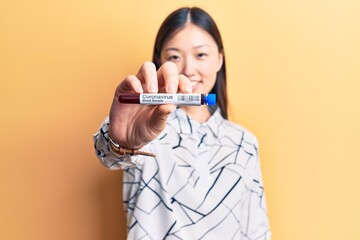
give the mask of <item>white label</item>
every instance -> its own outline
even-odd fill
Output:
[[[140,94],[140,104],[157,105],[164,104],[185,105],[201,105],[201,94]]]

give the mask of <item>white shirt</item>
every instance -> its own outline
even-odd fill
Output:
[[[103,164],[110,169],[124,169],[123,188],[124,208],[127,214],[128,239],[155,239],[183,239],[187,240],[198,239],[212,239],[216,240],[237,239],[251,240],[258,239],[270,239],[270,233],[258,154],[257,138],[244,128],[225,120],[217,110],[206,123],[199,123],[190,119],[184,111],[179,108],[170,115],[165,130],[153,141],[142,149],[155,153],[157,157],[120,157],[109,150],[108,141],[108,118],[104,121],[99,132],[94,135],[96,154]]]

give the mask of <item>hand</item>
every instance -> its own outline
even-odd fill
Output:
[[[142,147],[156,138],[166,126],[168,115],[176,109],[176,105],[151,105],[129,104],[121,104],[118,100],[120,93],[142,93],[146,92],[151,93],[174,93],[178,92],[187,93],[192,93],[192,87],[189,79],[183,75],[179,75],[176,65],[171,62],[166,62],[156,71],[155,65],[150,62],[146,62],[141,67],[137,75],[129,75],[119,84],[116,90],[110,112],[110,116],[109,134],[112,139],[124,147],[137,149]]]

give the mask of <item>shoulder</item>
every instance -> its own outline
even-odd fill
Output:
[[[253,133],[245,127],[237,123],[224,119],[223,123],[222,134],[230,136],[237,138],[239,138],[245,143],[252,145],[257,148],[258,144],[258,140],[255,134]]]

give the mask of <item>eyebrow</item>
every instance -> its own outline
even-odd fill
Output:
[[[202,44],[204,45],[200,45],[193,47],[196,49],[204,47],[210,47],[210,45],[206,44]],[[164,50],[165,51],[181,51],[177,48],[175,48],[171,47]]]

